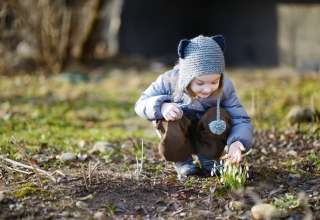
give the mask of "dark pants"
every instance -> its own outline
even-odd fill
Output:
[[[231,119],[224,109],[221,109],[221,119],[225,121],[227,125],[226,131],[220,135],[213,134],[209,129],[208,125],[211,121],[216,120],[216,108],[211,108],[205,112],[199,120],[191,120],[184,115],[182,119],[175,121],[170,121],[160,120],[156,122],[156,127],[160,134],[159,152],[166,160],[176,162],[185,160],[193,154],[200,154],[209,159],[218,159],[222,154],[227,141],[227,138],[230,131],[230,127]]]

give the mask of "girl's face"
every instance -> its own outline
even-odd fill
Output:
[[[205,75],[194,78],[191,82],[189,86],[189,88],[191,91],[196,97],[197,98],[206,98],[210,96],[215,91],[219,88],[219,83],[221,76],[221,74],[208,74],[210,75]]]

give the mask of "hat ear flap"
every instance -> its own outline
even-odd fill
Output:
[[[225,40],[223,36],[221,35],[214,35],[216,36],[212,36],[212,38],[220,47],[223,52],[225,52]]]
[[[180,41],[178,47],[178,56],[183,59],[185,57],[185,53],[183,52],[185,52],[185,48],[187,47],[190,42],[190,40],[184,39]]]

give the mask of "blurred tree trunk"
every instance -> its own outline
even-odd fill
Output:
[[[116,55],[118,51],[118,33],[123,0],[57,0],[53,1],[47,0],[4,0],[0,2],[0,48],[2,43],[9,39],[15,39],[10,47],[5,46],[4,52],[19,56],[27,57],[34,60],[36,64],[46,68],[53,72],[59,72],[68,64],[75,62],[83,62],[88,56],[88,54],[96,54],[95,50],[100,49],[100,53]],[[4,24],[9,16],[11,20],[11,25]],[[103,53],[99,47],[104,43],[105,45]],[[98,42],[95,35],[102,36]]]

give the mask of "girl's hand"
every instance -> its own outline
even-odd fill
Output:
[[[166,103],[166,102],[161,105],[161,112],[166,121],[173,121],[181,119],[183,115],[183,112],[176,104],[172,103]]]
[[[237,142],[232,143],[229,148],[228,157],[232,163],[240,163],[242,159],[242,151],[245,151],[245,147],[243,145],[240,141],[235,141]]]

